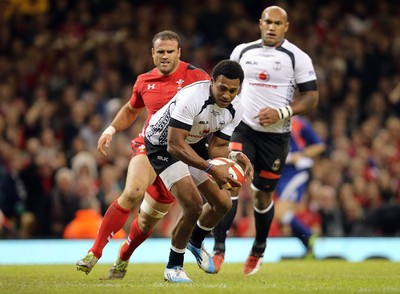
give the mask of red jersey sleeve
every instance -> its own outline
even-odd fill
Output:
[[[139,75],[134,85],[132,90],[132,94],[129,102],[132,107],[137,109],[145,107],[145,104],[143,100],[142,92],[143,82],[142,75]]]
[[[203,70],[199,68],[193,67],[192,65],[188,65],[187,78],[188,78],[185,84],[188,85],[198,81],[206,80],[210,80],[210,76]]]

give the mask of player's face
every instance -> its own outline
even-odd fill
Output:
[[[219,75],[215,81],[212,78],[211,83],[211,95],[213,99],[218,106],[222,108],[227,108],[240,91],[240,79],[229,79],[222,75]]]
[[[177,68],[179,63],[181,51],[176,40],[165,40],[157,39],[154,43],[154,45],[152,49],[152,53],[153,61],[158,70],[161,75],[167,75],[173,73]]]
[[[287,17],[285,12],[278,9],[272,9],[270,10],[266,9],[262,14],[262,16],[259,22],[259,26],[261,31],[261,36],[263,45],[273,47],[278,47],[284,41],[285,35],[289,27],[289,22],[287,22]]]

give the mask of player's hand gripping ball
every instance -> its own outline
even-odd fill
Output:
[[[240,165],[234,161],[230,159],[222,157],[218,157],[213,159],[208,163],[215,165],[220,165],[229,164],[233,163],[233,164],[229,169],[229,173],[232,178],[238,181],[242,184],[245,182],[245,177],[244,172]],[[222,187],[225,189],[233,191],[237,190],[240,186],[233,182],[230,182],[230,187]],[[217,184],[213,178],[212,175],[208,174],[209,179],[216,185],[218,185]]]

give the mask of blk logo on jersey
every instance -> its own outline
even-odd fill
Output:
[[[158,155],[157,158],[157,160],[165,162],[168,162],[168,157],[166,157]]]
[[[155,89],[155,84],[148,84],[147,87],[148,90],[153,89]]]
[[[270,77],[271,76],[267,73],[263,71],[264,72],[259,73],[258,75],[258,79],[264,81],[269,81]]]

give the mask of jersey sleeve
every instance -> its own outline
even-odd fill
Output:
[[[145,106],[142,95],[142,91],[143,79],[139,76],[136,81],[133,87],[131,97],[129,101],[130,105],[134,108],[141,108],[145,107]]]
[[[188,70],[186,76],[185,86],[189,85],[196,82],[206,80],[210,80],[210,76],[203,70],[199,68],[193,68],[195,69]]]
[[[201,69],[196,69],[195,72],[196,72],[195,79],[193,82],[205,80],[210,80],[210,76],[206,72]]]
[[[240,56],[242,49],[243,46],[241,45],[239,45],[235,47],[230,56],[230,60],[232,60],[238,62],[240,61]]]
[[[311,59],[306,53],[302,52],[299,54],[299,58],[296,59],[295,76],[295,80],[297,84],[301,84],[307,82],[312,81],[317,79],[313,64]]]
[[[182,91],[177,94],[176,99],[176,103],[175,108],[170,118],[175,121],[174,127],[178,121],[182,126],[186,126],[181,128],[190,129],[193,123],[194,118],[199,111],[198,101],[202,99],[197,100],[192,98],[191,91]],[[186,127],[190,126],[189,128]]]

